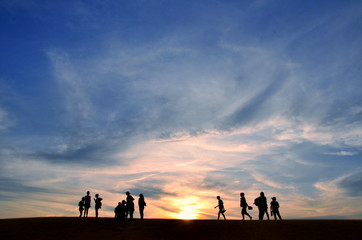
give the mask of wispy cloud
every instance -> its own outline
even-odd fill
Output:
[[[328,153],[329,152],[325,153],[329,155],[346,156],[353,156],[358,154],[358,152],[351,152],[345,151],[342,151],[338,152],[330,152]]]
[[[3,109],[0,106],[0,131],[4,131],[13,125],[14,125],[14,121],[11,121],[10,117],[9,119],[9,114]]]

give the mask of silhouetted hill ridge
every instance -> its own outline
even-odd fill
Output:
[[[37,218],[0,219],[0,239],[85,239],[89,240],[94,239],[155,239],[159,240],[164,239],[181,239],[185,240],[192,239],[264,239],[272,240],[295,239],[359,239],[362,227],[362,220],[303,220],[261,221],[255,220],[251,221],[231,220],[224,221],[220,220],[185,220],[163,219],[147,219],[141,220],[137,219],[125,221],[117,221],[112,218],[94,218],[58,217],[45,217]]]

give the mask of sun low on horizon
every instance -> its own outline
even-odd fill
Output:
[[[107,0],[100,2],[89,1],[57,0],[44,2],[4,0],[0,4],[0,175],[0,218],[56,216],[78,216],[79,203],[89,190],[91,198],[90,217],[95,217],[95,194],[103,198],[99,217],[114,217],[117,204],[127,199],[126,192],[130,192],[135,202],[135,218],[140,218],[139,195],[143,193],[145,201],[144,217],[154,219],[218,219],[218,195],[222,198],[227,219],[241,219],[240,192],[244,192],[252,219],[257,219],[259,211],[253,201],[264,191],[270,212],[272,197],[277,199],[283,219],[362,219],[362,123],[361,44],[360,17],[362,13],[362,1],[297,1],[276,0],[234,1],[230,0],[182,1]]]
[[[200,198],[196,197],[188,197],[190,198],[177,199],[171,200],[170,205],[177,209],[178,209],[178,211],[174,213],[170,213],[169,217],[171,218],[187,220],[195,219],[199,219],[200,217],[201,210],[206,208],[208,207],[202,204],[204,203],[200,203]]]

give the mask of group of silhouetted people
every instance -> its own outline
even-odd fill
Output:
[[[81,202],[80,200],[78,204],[80,213],[79,217],[88,217],[88,213],[89,209],[91,206],[91,198],[90,193],[88,190],[86,196],[82,197]],[[98,216],[98,211],[101,207],[102,206],[102,202],[101,202],[103,199],[99,197],[99,194],[96,194],[94,199],[95,203],[95,213],[97,218]],[[84,215],[83,213],[84,210]]]
[[[126,192],[126,200],[122,200],[121,203],[120,201],[114,211],[115,215],[115,218],[120,220],[124,220],[128,218],[133,219],[133,215],[135,210],[134,203],[134,199],[130,192]],[[138,202],[140,217],[142,220],[144,217],[144,209],[146,205],[145,198],[144,200],[144,195],[141,193],[139,196]]]
[[[135,210],[134,197],[129,193],[131,192],[126,192],[126,200],[121,200],[118,204],[114,210],[115,218],[120,220],[124,220],[128,218],[133,220],[133,215]],[[268,220],[270,219],[269,215],[268,210],[267,198],[265,197],[264,192],[261,192],[259,197],[254,200],[254,205],[258,206],[259,214],[259,220],[263,220],[265,214]],[[91,192],[87,191],[87,195],[82,198],[78,205],[80,214],[79,217],[88,217],[88,212],[91,205],[91,198],[90,193]],[[246,215],[252,220],[251,216],[246,210],[253,210],[252,206],[248,206],[245,195],[242,191],[240,194],[240,200],[241,214],[244,221]],[[271,197],[272,201],[270,202],[271,216],[273,216],[276,221],[278,216],[280,220],[282,219],[279,212],[279,204],[276,200],[276,197]],[[144,210],[146,203],[142,192],[139,196],[138,202],[140,217],[142,220],[144,217]],[[217,196],[218,204],[215,208],[219,208],[218,217],[219,221],[221,214],[226,221],[225,213],[226,211],[224,205],[224,204],[220,196]],[[94,199],[95,205],[95,214],[98,218],[98,210],[101,209],[103,199],[99,197],[99,194],[96,194]]]
[[[265,213],[269,221],[270,217],[269,219],[267,200],[264,194],[264,192],[261,192],[259,197],[257,197],[254,201],[254,205],[258,206],[259,214],[259,220],[263,220]],[[243,220],[245,220],[245,215],[249,217],[251,221],[252,219],[251,215],[246,211],[249,210],[253,210],[252,206],[248,205],[246,200],[245,195],[242,191],[240,194],[240,207],[242,208],[241,213]],[[271,216],[274,216],[274,219],[277,220],[277,216],[280,220],[282,219],[279,212],[279,204],[276,200],[276,197],[271,197],[272,200],[270,204],[271,212]],[[217,196],[218,201],[218,205],[214,208],[219,208],[218,216],[218,220],[220,219],[220,215],[222,215],[225,221],[226,219],[225,214],[224,214],[226,211],[224,207],[223,201],[221,200],[220,196]]]
[[[127,219],[129,216],[129,219],[133,219],[133,215],[135,210],[134,199],[130,192],[126,192],[126,200],[121,200],[123,201],[119,202],[114,211],[115,213],[115,218],[120,220]],[[81,202],[80,200],[78,204],[80,213],[79,217],[88,217],[88,213],[89,209],[91,206],[91,198],[90,193],[91,192],[87,191],[87,195],[83,197],[82,196]],[[146,203],[143,195],[142,192],[139,196],[138,205],[141,219],[143,219],[144,215],[144,209],[146,205]],[[98,216],[98,210],[101,209],[102,203],[103,199],[99,197],[99,194],[96,194],[94,199],[95,205],[95,214],[97,218]]]

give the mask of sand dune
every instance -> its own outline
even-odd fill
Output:
[[[150,219],[121,222],[111,218],[91,218],[55,217],[51,218],[0,219],[0,239],[85,239],[89,240],[94,239],[155,239],[159,240],[166,239],[252,239],[276,239],[280,240],[285,239],[359,239],[362,232],[362,220],[294,220],[272,221],[252,221],[230,220],[226,221],[206,220],[187,220]]]

